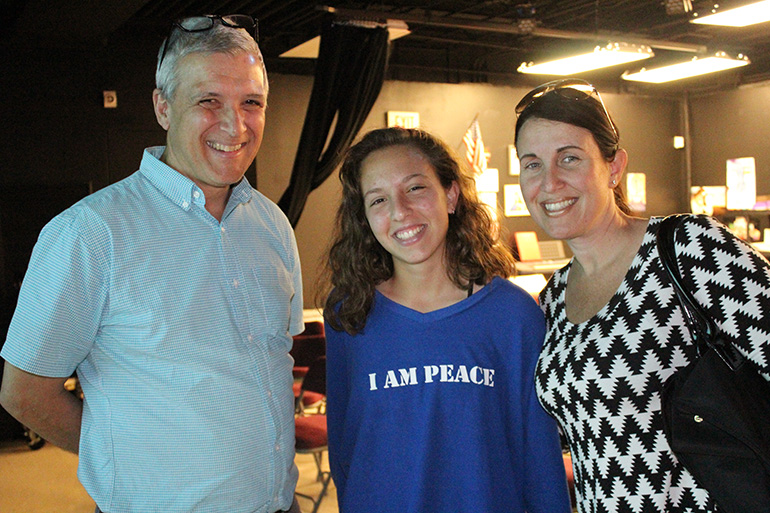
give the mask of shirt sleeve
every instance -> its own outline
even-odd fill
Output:
[[[327,341],[327,421],[328,443],[330,470],[337,490],[337,495],[341,505],[344,500],[344,494],[347,474],[344,469],[348,466],[344,463],[345,457],[342,453],[344,445],[342,440],[345,421],[345,415],[348,405],[347,372],[346,357],[343,338],[348,336],[343,332],[336,332],[326,323],[325,330]]]
[[[685,287],[692,292],[696,300],[713,318],[730,343],[748,359],[765,379],[770,381],[770,283],[770,264],[759,252],[728,230],[724,225],[707,216],[690,216],[676,233],[675,249],[677,256],[677,262]]]
[[[523,405],[523,410],[524,488],[527,513],[567,513],[571,511],[562,451],[556,422],[545,411],[537,399],[534,383],[535,366],[545,337],[545,324],[542,314],[533,303],[521,318],[522,372],[522,385],[521,398]]]
[[[82,215],[66,210],[44,228],[36,244],[21,288],[17,305],[1,355],[11,364],[28,372],[49,377],[66,377],[71,375],[90,350],[97,336],[103,312],[107,304],[107,276],[109,236],[97,220],[86,222]],[[89,241],[100,241],[95,244]]]

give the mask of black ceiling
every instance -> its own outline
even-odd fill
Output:
[[[204,13],[249,13],[260,20],[260,42],[271,72],[312,73],[313,61],[278,58],[280,53],[320,33],[321,19],[334,7],[339,19],[405,20],[412,34],[393,42],[389,72],[391,79],[448,82],[468,81],[527,84],[547,81],[550,77],[520,75],[515,69],[523,62],[564,55],[576,49],[604,45],[611,39],[652,46],[656,56],[645,63],[650,67],[673,58],[682,59],[696,55],[693,50],[723,51],[748,54],[752,64],[741,69],[683,81],[673,86],[644,86],[631,84],[618,78],[629,65],[583,74],[584,78],[609,87],[659,90],[663,87],[684,89],[724,88],[770,80],[770,23],[743,28],[710,27],[692,24],[683,8],[688,0],[535,0],[528,3],[521,0],[396,0],[369,2],[354,1],[260,0],[52,0],[6,0],[2,14],[4,26],[0,41],[13,42],[23,36],[30,44],[61,47],[94,44],[106,45],[126,32],[145,35],[157,45],[168,29],[171,20],[186,15]],[[714,1],[692,0],[696,12],[709,7]],[[520,21],[531,17],[530,30]]]

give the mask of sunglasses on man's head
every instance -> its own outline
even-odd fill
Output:
[[[229,15],[207,15],[193,16],[179,19],[173,22],[172,31],[177,28],[183,31],[193,33],[206,31],[212,29],[218,20],[224,26],[236,29],[245,29],[258,43],[258,20],[249,15],[237,14]],[[170,33],[164,42],[163,49],[158,64],[158,69],[162,65],[171,35]]]
[[[524,96],[514,109],[517,117],[529,107],[549,93],[554,93],[569,100],[580,101],[592,96],[599,102],[610,125],[617,139],[618,135],[614,124],[598,91],[591,83],[581,79],[569,78],[548,82],[537,87]]]
[[[188,32],[200,32],[208,30],[214,27],[216,21],[220,21],[225,26],[232,28],[242,28],[246,30],[254,37],[255,41],[258,41],[258,21],[250,15],[235,14],[229,15],[207,15],[195,16],[179,19],[174,22],[174,26]]]

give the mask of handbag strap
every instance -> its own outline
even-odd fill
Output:
[[[706,312],[684,286],[677,264],[674,245],[676,229],[687,216],[683,214],[676,214],[664,217],[657,234],[657,247],[663,267],[667,272],[680,303],[693,341],[698,348],[699,354],[706,347],[712,348],[720,357],[730,369],[735,370],[743,363],[744,357],[730,345],[720,335],[719,329],[712,317]]]

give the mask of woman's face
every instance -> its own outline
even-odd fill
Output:
[[[625,163],[625,153],[619,150],[620,157],[609,163],[604,159],[590,131],[570,124],[537,118],[532,118],[524,123],[519,132],[517,149],[521,166],[520,184],[523,196],[532,217],[549,236],[555,239],[570,240],[590,234],[605,220],[616,213],[613,179],[619,183]]]
[[[443,257],[449,212],[455,209],[459,188],[455,182],[447,190],[441,185],[435,170],[426,157],[418,150],[410,146],[401,145],[384,148],[371,153],[361,164],[361,187],[367,220],[374,235],[381,245],[393,256],[395,274],[412,266],[443,265]]]

